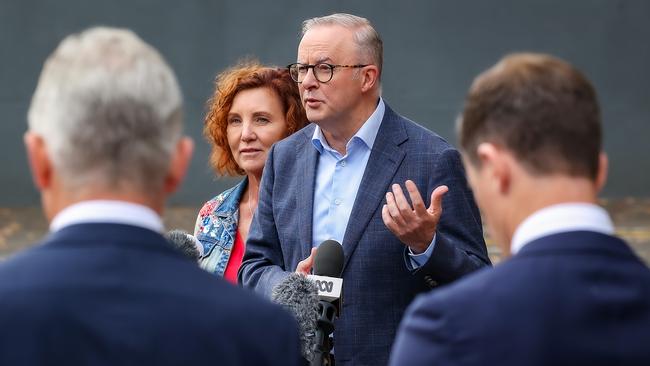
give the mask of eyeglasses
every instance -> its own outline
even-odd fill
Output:
[[[309,69],[313,69],[313,73],[317,81],[323,83],[327,83],[332,79],[334,70],[336,68],[360,68],[368,66],[370,64],[342,65],[336,65],[325,63],[317,63],[312,65],[299,63],[294,63],[287,66],[287,68],[293,80],[298,83],[302,83],[307,74]]]

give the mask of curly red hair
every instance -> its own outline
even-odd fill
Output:
[[[265,87],[273,90],[280,99],[285,115],[287,126],[287,136],[304,127],[308,122],[300,97],[297,85],[291,78],[288,69],[263,66],[256,61],[240,63],[233,67],[227,69],[218,75],[215,80],[215,91],[207,103],[207,112],[204,122],[204,135],[211,145],[210,164],[218,175],[245,175],[244,171],[235,161],[227,140],[227,117],[235,97],[240,91],[250,89]]]

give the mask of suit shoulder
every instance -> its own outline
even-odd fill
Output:
[[[420,124],[398,114],[398,118],[402,123],[407,135],[412,142],[422,146],[424,148],[430,149],[440,153],[446,150],[457,150],[448,141],[435,132],[428,129]]]
[[[485,305],[502,303],[502,300],[515,296],[522,290],[521,286],[526,287],[530,286],[531,273],[524,268],[527,264],[511,260],[493,267],[486,267],[469,274],[459,280],[430,293],[422,295],[425,306],[439,306],[450,311],[461,314],[469,308],[477,307],[477,299],[481,298],[481,303]]]
[[[280,152],[288,150],[294,152],[295,146],[304,144],[310,142],[312,136],[315,128],[315,124],[309,124],[300,130],[299,130],[285,138],[275,143],[274,145],[276,152]]]
[[[32,260],[43,252],[45,248],[43,248],[44,240],[33,245],[32,247],[21,250],[11,255],[6,259],[0,263],[0,288],[2,288],[9,284],[15,284],[17,279],[25,279],[24,275],[38,270],[38,268],[34,268]],[[8,279],[13,279],[9,281]]]

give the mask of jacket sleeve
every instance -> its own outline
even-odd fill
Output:
[[[447,185],[449,190],[443,198],[442,207],[442,215],[437,227],[435,245],[431,256],[427,262],[419,268],[412,270],[414,275],[422,278],[430,288],[453,281],[468,273],[490,264],[483,236],[480,214],[466,179],[460,156],[457,150],[449,148],[440,155],[434,168],[434,172],[431,176],[428,191],[429,197],[433,189],[441,185]],[[405,257],[407,268],[412,269],[411,264],[405,247]]]
[[[285,267],[273,213],[273,189],[275,173],[274,168],[274,147],[272,147],[266,162],[260,186],[258,206],[253,218],[246,243],[246,250],[243,261],[238,273],[238,281],[244,287],[251,289],[267,298],[270,298],[272,290],[277,284],[286,278],[293,269]]]

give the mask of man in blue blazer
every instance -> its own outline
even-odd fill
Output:
[[[397,326],[404,311],[415,295],[450,282],[489,263],[482,235],[480,217],[466,182],[459,153],[439,136],[395,113],[380,96],[380,76],[382,64],[382,45],[380,37],[366,19],[347,14],[335,14],[308,20],[303,24],[303,36],[298,49],[298,62],[289,66],[292,77],[298,83],[308,118],[313,124],[276,144],[269,154],[261,184],[259,205],[250,230],[244,262],[239,274],[243,285],[266,295],[291,272],[309,273],[316,248],[324,240],[333,239],[342,243],[344,253],[342,309],[334,330],[334,354],[337,365],[386,365]],[[408,195],[399,186],[405,182]]]
[[[170,245],[161,234],[164,229],[160,216],[167,196],[177,188],[183,177],[192,152],[192,140],[182,136],[181,93],[174,74],[158,52],[127,29],[94,28],[66,38],[46,61],[29,112],[29,129],[24,138],[35,183],[40,191],[45,214],[50,223],[50,235],[34,247],[0,263],[0,365],[298,365],[300,361],[298,336],[295,321],[283,310],[208,274]]]
[[[404,318],[391,355],[391,365],[650,365],[650,270],[615,233],[607,212],[597,205],[597,195],[606,179],[607,160],[602,150],[600,114],[595,91],[587,79],[568,63],[550,56],[537,54],[514,54],[506,57],[475,80],[469,92],[459,127],[459,136],[469,180],[495,241],[513,257],[491,270],[479,271],[448,287],[416,299]]]

